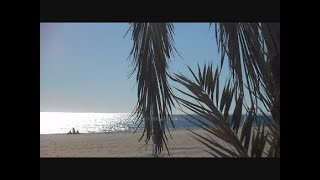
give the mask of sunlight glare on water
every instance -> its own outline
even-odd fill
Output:
[[[134,131],[140,122],[136,122],[136,118],[130,117],[130,113],[84,113],[50,112],[40,112],[40,134],[63,134],[67,133],[74,128],[81,133],[100,133],[109,132],[130,131]],[[186,115],[173,115],[172,118],[177,129],[182,128],[192,128],[197,127],[192,123],[186,120]],[[144,128],[144,123],[143,121],[138,129],[141,130]],[[168,128],[172,129],[171,123],[168,123]],[[199,115],[198,119],[201,118]]]
[[[63,134],[68,132],[74,128],[81,133],[94,133],[105,132],[126,131],[132,131],[136,127],[134,123],[134,119],[130,118],[130,113],[76,113],[54,112],[40,112],[40,134],[58,134],[63,133]]]

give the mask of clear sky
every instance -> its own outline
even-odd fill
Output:
[[[41,23],[40,30],[40,112],[83,112],[130,113],[135,107],[137,100],[137,87],[135,84],[135,74],[128,80],[128,75],[132,69],[131,62],[126,60],[132,47],[131,30],[125,38],[124,36],[129,27],[129,23]],[[170,63],[170,72],[180,72],[191,77],[188,71],[187,65],[196,70],[198,62],[201,66],[206,62],[213,62],[214,66],[220,62],[220,57],[217,50],[216,41],[214,34],[214,26],[209,27],[209,23],[174,23],[175,27],[175,33],[174,38],[176,47],[183,59],[176,55]],[[176,87],[182,87],[172,82],[170,83]],[[227,74],[227,70],[223,70],[223,76]],[[178,110],[174,110],[174,113],[182,113]]]

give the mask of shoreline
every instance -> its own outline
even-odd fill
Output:
[[[124,133],[132,133],[133,135],[134,131],[128,130],[124,130],[126,131],[119,131],[103,132],[95,132],[81,133],[81,132],[78,134],[71,134],[63,133],[47,134],[40,134],[40,136],[45,135],[73,135],[90,134],[114,134],[121,133],[119,134]],[[176,129],[169,129],[170,131],[170,133],[176,131],[188,131],[184,128],[178,128]],[[143,129],[139,129],[141,130],[138,130],[134,133],[142,133],[143,131]],[[194,128],[190,128],[188,129],[197,130],[202,128],[195,127]],[[166,133],[168,133],[169,134],[167,130],[166,128]]]

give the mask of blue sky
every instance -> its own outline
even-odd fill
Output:
[[[124,36],[129,27],[129,23],[40,23],[40,112],[83,112],[130,113],[134,108],[137,101],[137,91],[135,83],[135,74],[128,80],[128,75],[132,69],[131,62],[126,60],[132,47],[131,32]],[[170,72],[180,72],[191,77],[187,69],[187,65],[196,70],[198,62],[201,65],[207,62],[211,62],[215,65],[219,63],[220,57],[217,50],[216,41],[214,35],[214,26],[209,27],[209,23],[174,23],[175,27],[175,33],[174,38],[176,47],[183,59],[176,55],[170,63]],[[223,78],[228,74],[226,67],[223,71]],[[174,113],[182,113],[178,110],[174,109]],[[173,86],[182,88],[176,84],[171,83]]]

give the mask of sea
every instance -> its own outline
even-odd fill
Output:
[[[139,123],[136,118],[132,117],[130,113],[82,113],[60,112],[40,112],[40,134],[65,134],[72,130],[73,128],[80,133],[97,133],[114,132],[135,131],[138,126],[137,131],[143,130],[144,125],[142,122],[139,127]],[[193,119],[186,115],[173,115],[172,118],[174,126],[174,129],[187,129],[198,128],[198,127],[186,119]],[[168,124],[168,128],[173,130],[173,127],[169,121]],[[195,115],[195,117],[201,119],[202,117]]]
[[[69,132],[73,128],[81,133],[94,133],[113,132],[134,131],[138,127],[139,123],[130,113],[82,113],[60,112],[40,112],[40,134],[64,134]],[[176,129],[187,128],[192,128],[196,126],[190,122],[186,119],[187,115],[173,115],[172,118]],[[137,130],[142,130],[144,126],[142,122]],[[168,121],[168,128],[173,129],[172,125]]]

